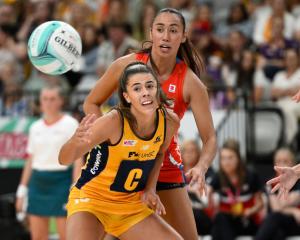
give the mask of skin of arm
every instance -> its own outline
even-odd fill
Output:
[[[180,121],[177,115],[171,111],[167,110],[166,119],[166,134],[164,142],[160,148],[160,149],[156,157],[155,163],[154,166],[149,175],[147,183],[142,195],[142,201],[150,207],[150,208],[155,209],[156,213],[160,215],[162,214],[166,214],[166,213],[165,209],[158,196],[156,193],[156,185],[158,180],[160,169],[162,165],[164,158],[164,154],[168,147],[174,134],[176,133],[179,127]]]
[[[64,144],[60,151],[59,156],[59,160],[60,164],[64,165],[68,165],[74,162],[80,158],[92,148],[98,144],[107,141],[116,142],[118,138],[121,134],[121,120],[117,110],[113,110],[94,121],[95,115],[87,115],[82,121],[72,137]],[[120,131],[116,131],[117,128]]]
[[[114,61],[107,70],[104,74],[97,82],[95,86],[88,95],[84,102],[83,107],[85,114],[96,114],[97,117],[102,116],[102,113],[100,108],[102,104],[106,101],[117,88],[118,86],[118,81],[125,67],[130,63],[135,61],[135,54],[131,54],[120,58]]]
[[[19,186],[26,186],[27,188],[29,180],[31,176],[32,170],[32,158],[30,155],[27,159],[25,166],[22,172],[21,180],[20,181]],[[23,205],[24,197],[17,197],[15,207],[16,205],[16,211],[18,212],[22,211]]]
[[[200,136],[203,143],[203,147],[201,152],[201,156],[196,167],[200,169],[205,174],[207,170],[211,164],[215,156],[217,149],[217,144],[216,137],[211,114],[209,107],[209,99],[206,87],[204,85],[196,75],[189,69],[187,73],[183,88],[183,97],[186,103],[189,103],[193,113]]]
[[[155,164],[149,176],[147,184],[145,189],[154,189],[154,191],[155,191],[160,169],[162,165],[164,157],[165,152],[169,146],[172,138],[178,129],[179,127],[180,121],[177,115],[171,111],[167,110],[166,119],[166,134],[164,143],[161,146],[156,158]]]

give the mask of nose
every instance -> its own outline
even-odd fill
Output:
[[[163,33],[163,40],[168,42],[170,38],[169,31],[167,30],[166,29]]]
[[[143,98],[144,96],[148,96],[149,94],[149,90],[145,87],[143,87],[142,90],[142,94]]]

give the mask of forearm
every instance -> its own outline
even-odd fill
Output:
[[[155,189],[156,189],[156,185],[158,180],[160,170],[163,162],[164,154],[159,154],[156,159],[155,162],[154,166],[149,175],[147,183],[145,188],[148,189],[152,188]]]
[[[216,154],[217,149],[217,145],[216,136],[214,135],[207,140],[208,141],[203,143],[203,148],[202,148],[200,160],[198,162],[197,166],[199,167],[203,167],[207,170],[211,165],[214,158]]]
[[[83,109],[85,114],[87,115],[88,114],[96,114],[97,117],[101,117],[103,114],[101,110],[100,106],[96,105],[96,104],[85,101],[83,105]]]
[[[31,177],[32,169],[32,159],[31,157],[27,159],[26,162],[25,166],[24,166],[20,182],[19,186],[20,185],[22,185],[27,186],[30,178]]]
[[[58,157],[60,165],[69,165],[73,163],[78,159],[82,157],[85,154],[79,149],[81,149],[80,144],[71,138],[66,144],[64,144],[59,153],[59,157]]]

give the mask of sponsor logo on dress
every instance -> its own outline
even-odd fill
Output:
[[[157,136],[153,143],[155,144],[160,142],[161,140],[161,135],[159,136]]]
[[[150,158],[155,157],[155,151],[153,151],[146,153],[130,152],[129,151],[128,158],[134,157],[145,158]]]
[[[97,170],[98,170],[101,163],[101,158],[102,154],[99,150],[96,155],[96,159],[94,165],[91,169],[90,172],[94,175],[96,174]]]
[[[169,86],[169,90],[168,91],[172,93],[175,93],[176,89],[176,85],[170,84]]]
[[[136,140],[124,140],[123,142],[123,146],[135,146],[137,142]]]

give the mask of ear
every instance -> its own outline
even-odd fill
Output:
[[[123,91],[123,95],[125,99],[128,103],[130,103],[130,99],[128,95],[128,93],[124,92]]]
[[[181,43],[184,43],[187,39],[187,32],[185,32],[182,40]]]
[[[149,37],[150,35],[150,41],[152,41],[152,26],[150,29]]]

